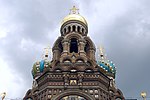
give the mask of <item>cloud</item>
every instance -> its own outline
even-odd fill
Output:
[[[122,1],[118,0],[114,0],[113,2],[110,0],[103,0],[99,1],[94,1],[86,3],[82,3],[82,8],[87,10],[83,13],[90,19],[88,19],[89,29],[90,30],[89,34],[92,39],[95,43],[98,48],[99,45],[103,45],[106,50],[107,56],[108,59],[114,61],[117,67],[117,76],[116,81],[118,88],[120,88],[123,92],[126,97],[140,97],[140,92],[144,90],[145,91],[150,92],[150,90],[148,89],[150,81],[148,79],[148,72],[149,71],[144,69],[149,69],[149,63],[148,59],[150,58],[150,54],[148,53],[150,49],[150,41],[149,43],[150,38],[149,31],[150,33],[149,26],[150,19],[149,17],[150,13],[149,8],[150,1],[131,0],[133,1],[125,0]],[[91,15],[89,15],[89,12],[91,12]]]
[[[9,98],[13,98],[15,96],[21,95],[21,92],[15,92],[18,91],[22,91],[26,88],[22,88],[26,85],[23,79],[21,79],[23,78],[18,76],[18,75],[13,69],[9,68],[9,65],[4,61],[2,61],[4,60],[0,58],[0,71],[1,81],[2,83],[0,85],[0,93],[5,92],[8,94]]]
[[[0,64],[1,68],[2,68],[1,72],[9,71],[6,73],[2,73],[1,77],[2,76],[6,75],[5,80],[7,81],[0,82],[0,86],[5,87],[4,91],[2,87],[0,92],[5,91],[7,92],[7,97],[10,98],[23,97],[28,89],[31,88],[32,82],[32,78],[31,71],[33,63],[37,60],[40,60],[44,48],[49,45],[52,46],[55,38],[53,38],[60,34],[59,31],[60,19],[62,19],[66,14],[61,10],[66,8],[66,7],[70,8],[70,0],[66,3],[62,1],[51,1],[45,0],[45,2],[41,1],[42,0],[34,1],[26,0],[20,1],[16,0],[10,1],[12,0],[7,0],[3,1],[0,1],[0,20],[1,18],[0,25],[1,32],[0,39],[0,57],[2,60]],[[7,64],[8,65],[3,66],[3,62]],[[7,87],[5,86],[9,84],[9,83],[13,83]],[[55,6],[58,4],[60,6]],[[68,13],[67,10],[66,13]]]
[[[125,6],[123,5],[119,5],[119,7],[124,7],[117,10],[118,6],[114,8],[111,9],[115,9],[120,12],[112,12],[115,10],[112,10],[110,15],[108,16],[104,13],[105,14],[100,16],[107,16],[105,17],[99,17],[103,19],[100,23],[96,24],[97,28],[95,32],[94,32],[92,36],[94,41],[98,46],[100,42],[103,44],[106,49],[106,52],[108,56],[108,58],[116,62],[117,68],[117,78],[116,80],[118,88],[122,88],[121,89],[126,97],[139,97],[140,92],[144,90],[148,92],[150,92],[150,90],[148,89],[150,81],[146,79],[148,79],[148,70],[144,70],[149,68],[149,64],[148,59],[150,58],[150,54],[148,53],[150,49],[150,44],[149,40],[150,38],[149,31],[150,33],[149,26],[149,16],[147,7],[149,3],[147,2],[148,4],[144,4],[146,3],[140,1],[136,1],[136,3],[130,3]],[[124,11],[120,10],[120,9],[125,9]],[[96,38],[99,37],[100,41]],[[99,14],[104,14],[99,12]],[[98,18],[94,19],[97,20]],[[102,9],[100,6],[99,9],[101,8]]]

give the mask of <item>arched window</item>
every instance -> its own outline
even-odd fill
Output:
[[[84,48],[84,51],[87,53],[90,48],[89,44],[87,42]]]
[[[80,32],[80,26],[78,26],[77,29],[78,32]]]
[[[61,41],[58,46],[60,50],[60,53],[63,52],[63,47],[61,43]]]
[[[71,31],[71,27],[69,25],[68,30],[69,33]]]
[[[73,38],[71,39],[70,48],[70,53],[74,52],[77,53],[78,53],[78,46],[77,39]]]
[[[76,26],[74,24],[72,28],[73,28],[73,31],[76,31]]]
[[[82,33],[84,33],[84,29],[82,27]]]
[[[66,33],[66,28],[64,28],[64,33]]]

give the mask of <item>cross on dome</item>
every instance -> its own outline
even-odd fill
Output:
[[[79,14],[79,9],[77,9],[74,5],[72,9],[70,9],[70,14]]]
[[[103,47],[101,45],[99,48],[100,56],[102,60],[106,60],[105,52]]]
[[[52,53],[50,52],[51,48],[49,46],[45,48],[44,49],[44,53],[42,55],[42,59],[48,59],[49,57],[49,53]]]

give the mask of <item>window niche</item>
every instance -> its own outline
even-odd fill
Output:
[[[84,35],[84,29],[82,27],[82,32]]]
[[[58,46],[60,51],[61,54],[63,51],[63,47],[61,43],[61,41]]]
[[[72,27],[68,26],[68,32],[71,32],[71,28]]]
[[[90,48],[89,44],[87,42],[84,48],[84,50],[87,54]]]
[[[80,32],[80,26],[77,27],[77,32],[81,33]]]
[[[78,53],[78,43],[76,38],[72,38],[70,44],[70,53],[74,53],[72,52]]]
[[[64,33],[66,33],[66,28],[64,28]]]
[[[73,28],[73,32],[77,31],[76,30],[76,26],[74,25],[71,27]]]

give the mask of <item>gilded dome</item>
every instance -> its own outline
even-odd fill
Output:
[[[67,15],[64,19],[63,18],[62,25],[67,22],[70,21],[79,21],[85,24],[86,26],[87,24],[87,22],[84,17],[79,14],[71,14]]]
[[[70,21],[79,21],[85,24],[86,26],[87,24],[87,23],[84,17],[82,17],[79,13],[79,9],[77,9],[74,5],[72,9],[70,9],[70,14],[65,17],[62,22],[62,25],[67,22]]]

